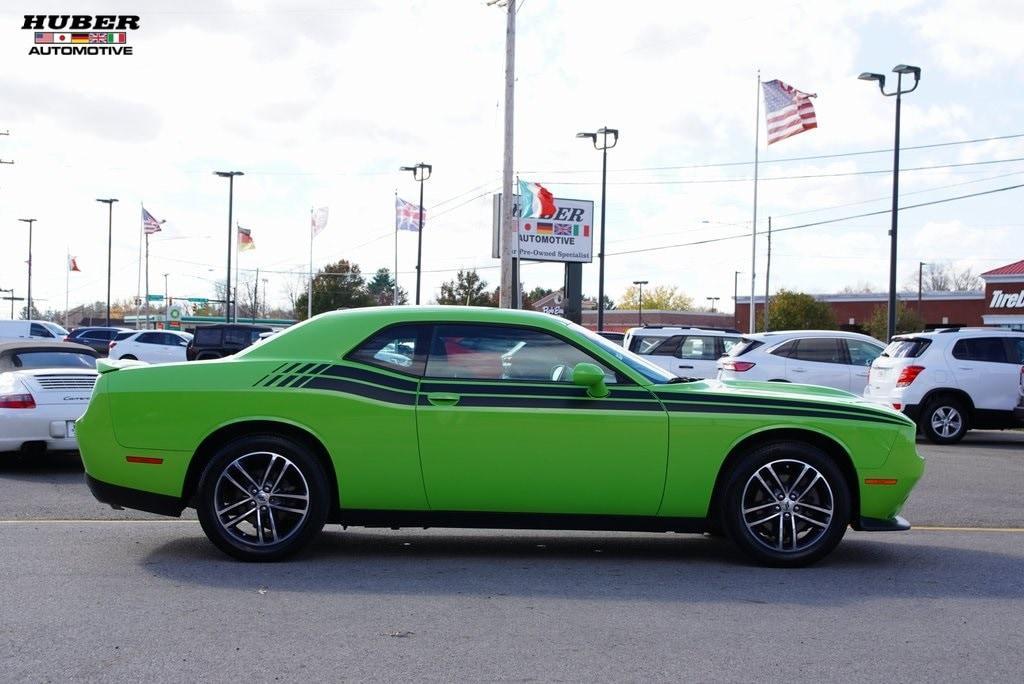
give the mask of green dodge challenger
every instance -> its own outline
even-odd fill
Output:
[[[103,359],[92,399],[77,428],[88,484],[101,503],[176,516],[194,506],[206,535],[221,550],[241,560],[276,560],[304,548],[328,521],[344,525],[612,530],[723,533],[755,561],[778,566],[802,566],[822,558],[839,543],[848,525],[859,530],[909,530],[898,514],[924,467],[915,449],[915,425],[904,416],[841,391],[816,386],[680,379],[587,330],[560,318],[530,312],[462,307],[387,307],[322,314],[226,359],[155,366]]]

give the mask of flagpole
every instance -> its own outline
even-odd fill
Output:
[[[395,265],[394,274],[394,283],[393,306],[398,306],[398,293],[399,289],[398,280],[398,229],[399,225],[397,208],[398,204],[397,188],[396,187],[394,192],[395,196],[395,212],[395,238],[394,261]]]
[[[515,192],[518,191],[520,179],[516,173],[514,190],[512,196],[513,217],[515,221],[514,226],[514,246],[511,252],[513,289],[511,292],[511,308],[516,309],[520,309],[521,286],[520,269],[521,265],[519,257],[519,233],[521,226],[521,207],[519,213],[515,212]]]
[[[68,317],[69,299],[69,290],[70,258],[70,252],[68,247],[66,250],[66,293],[65,304],[64,327],[68,329],[69,315]]]
[[[763,331],[769,332],[769,307],[770,285],[771,249],[772,223],[772,218],[770,215],[768,218],[767,243],[766,276],[765,291],[765,296],[763,324]]]
[[[145,233],[145,288],[146,298],[145,302],[146,316],[146,327],[148,330],[150,323],[149,290],[149,233]]]
[[[757,205],[758,197],[759,137],[759,129],[761,90],[760,72],[758,69],[757,76],[756,110],[755,119],[755,154],[754,177],[753,212],[752,231],[751,274],[748,332],[755,333],[755,296],[756,274],[755,270],[756,264]]]
[[[238,296],[239,284],[239,274],[240,270],[239,266],[241,250],[239,243],[239,239],[240,233],[238,229],[238,223],[236,220],[235,238],[234,242],[236,271],[234,289],[235,294],[234,298],[235,304],[233,312],[233,322],[237,322],[238,318],[238,312],[237,310],[239,302]]]
[[[136,311],[135,327],[139,330],[139,320],[141,316],[141,304],[142,268],[143,229],[141,216],[145,206],[140,201],[140,226],[138,260],[137,290],[136,299],[137,304]]]
[[[311,218],[310,223],[309,258],[308,285],[307,308],[307,319],[312,318],[313,275],[312,273],[313,261],[313,238],[314,236],[313,215],[314,210],[311,206],[310,215]]]

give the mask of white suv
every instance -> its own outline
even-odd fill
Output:
[[[883,351],[885,344],[869,336],[845,331],[796,330],[749,334],[744,336],[742,342],[731,350],[728,356],[718,361],[719,379],[756,380],[820,385],[845,390],[859,395],[863,392],[868,379],[868,367]]]
[[[125,331],[118,334],[109,346],[109,358],[113,360],[119,359],[138,360],[153,364],[186,361],[186,348],[192,338],[192,334],[169,330],[144,330],[140,331]]]
[[[714,378],[717,372],[716,361],[731,350],[741,340],[741,334],[734,330],[649,326],[628,328],[622,343],[623,347],[633,352],[681,377],[700,378]]]
[[[996,328],[953,328],[931,332],[896,336],[871,368],[869,383],[864,395],[870,401],[891,406],[915,420],[924,436],[934,443],[951,444],[959,441],[972,428],[1004,429],[1024,426],[1024,333]]]

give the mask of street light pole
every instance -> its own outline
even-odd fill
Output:
[[[897,88],[894,92],[886,93],[884,89],[885,75],[867,72],[860,74],[859,79],[877,82],[883,96],[896,96],[895,120],[892,209],[890,235],[890,263],[887,332],[887,341],[895,334],[897,308],[896,299],[896,278],[898,215],[898,199],[901,99],[902,94],[913,92],[919,84],[921,71],[919,67],[900,64],[893,68],[898,77]],[[914,85],[906,90],[902,90],[902,77],[906,74],[914,75]]]
[[[710,311],[712,313],[716,313],[716,304],[720,297],[709,296],[705,298],[711,302]]]
[[[928,264],[925,262],[919,262],[919,278],[918,301],[918,317],[921,318],[922,316],[922,302],[923,270],[923,266]]]
[[[432,165],[421,162],[413,166],[404,166],[399,169],[403,171],[412,171],[414,178],[420,185],[419,206],[418,237],[417,262],[416,269],[416,285],[415,304],[420,305],[421,281],[422,236],[424,228],[424,210],[423,206],[424,198],[424,184],[425,180],[429,179],[432,173]],[[397,282],[397,272],[395,275]]]
[[[231,322],[232,301],[231,278],[231,261],[233,246],[233,230],[232,226],[233,210],[233,181],[234,177],[244,175],[242,171],[215,171],[214,174],[220,177],[226,177],[229,181],[229,202],[227,256],[225,297],[226,301],[225,314],[225,322]]]
[[[607,162],[607,150],[616,146],[620,130],[603,127],[593,133],[583,132],[577,133],[577,138],[589,138],[596,149],[602,151],[601,211],[601,234],[599,252],[598,314],[597,321],[597,329],[602,331],[604,320],[604,284],[605,262],[605,248],[606,186]],[[598,143],[598,136],[601,136],[601,144]],[[612,139],[609,145],[609,135]]]
[[[27,266],[28,268],[27,299],[26,318],[31,320],[32,310],[32,243],[33,225],[36,219],[31,218],[29,219],[18,219],[19,221],[28,223],[29,227],[28,258]],[[13,291],[11,295],[13,298]],[[13,299],[12,306],[13,308]]]
[[[108,199],[97,199],[97,201],[108,205],[108,265],[106,303],[106,326],[110,328],[111,322],[111,284],[112,262],[112,206],[119,199],[110,198]]]
[[[643,327],[642,312],[643,301],[642,298],[642,290],[643,286],[649,283],[645,280],[639,280],[637,281],[633,281],[633,284],[639,287],[638,319],[638,326]],[[603,329],[600,323],[598,327],[599,330]]]
[[[734,271],[734,325],[737,325],[738,291],[738,276],[743,272],[739,271]]]
[[[169,322],[169,296],[168,279],[169,273],[164,273],[163,276],[165,280],[165,298],[165,324]]]

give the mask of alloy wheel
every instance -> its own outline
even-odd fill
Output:
[[[214,492],[214,502],[216,517],[223,530],[236,539],[250,546],[262,547],[278,544],[288,539],[301,528],[309,513],[310,496],[309,487],[304,475],[294,462],[278,453],[259,451],[245,454],[235,459],[223,469],[217,481]]]
[[[751,536],[760,544],[775,552],[796,553],[809,548],[821,539],[831,526],[835,509],[835,502],[829,482],[817,468],[801,460],[783,459],[766,463],[755,471],[747,481],[741,498],[743,520]]]
[[[955,407],[949,406],[940,406],[933,411],[930,418],[931,427],[934,432],[941,437],[947,439],[952,437],[959,433],[963,426],[963,419],[961,414]]]

